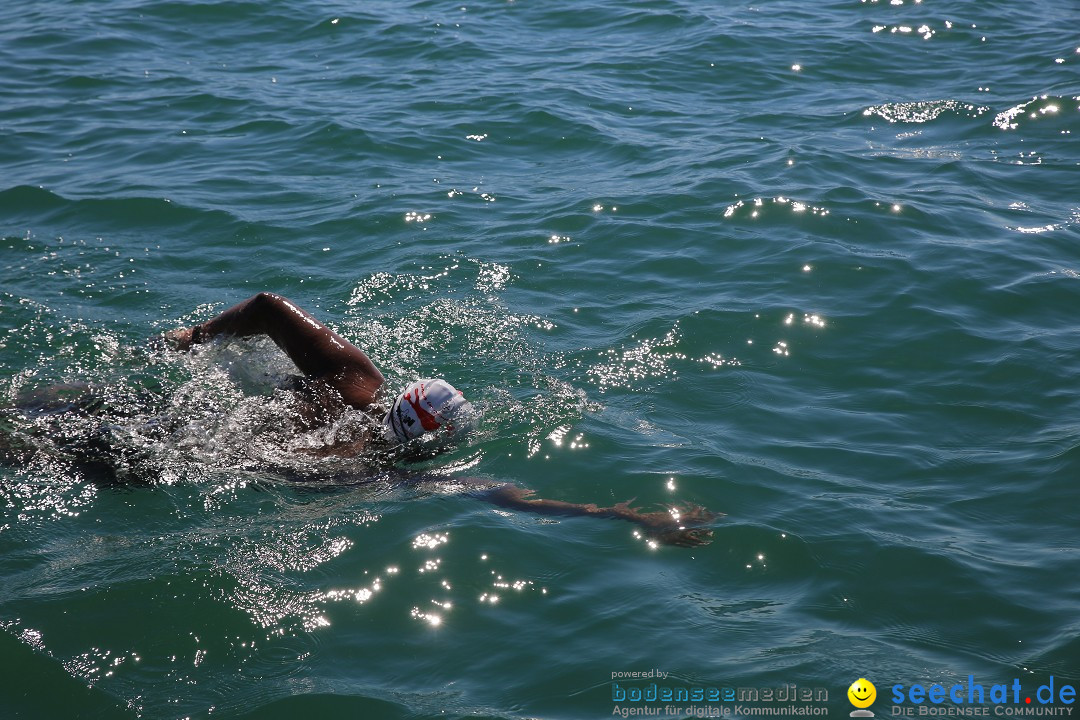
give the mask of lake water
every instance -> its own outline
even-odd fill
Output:
[[[848,685],[863,676],[877,685],[876,715],[889,716],[894,685],[1020,682],[1025,691],[1080,682],[1080,399],[1080,167],[1080,50],[1073,3],[939,0],[712,3],[677,0],[310,2],[159,0],[15,0],[0,7],[0,422],[9,461],[0,467],[0,708],[3,718],[597,718],[663,703],[615,702],[626,687],[824,688],[829,699],[808,705],[846,718]],[[418,377],[446,376],[483,411],[477,432],[449,453],[389,470],[304,456],[281,420],[289,399],[273,388],[291,366],[268,341],[216,342],[181,356],[152,342],[165,330],[200,321],[262,289],[285,294],[368,351],[396,388]],[[607,505],[632,498],[645,509],[695,504],[726,513],[704,548],[655,547],[620,520],[549,518],[496,508],[468,491],[470,479],[513,482],[550,498]],[[91,383],[103,410],[59,413],[27,409],[27,398],[57,383]],[[665,679],[613,679],[613,673],[653,671]]]

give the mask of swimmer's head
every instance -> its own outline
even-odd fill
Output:
[[[385,438],[393,442],[403,443],[429,432],[444,430],[453,436],[468,430],[475,415],[473,407],[458,390],[444,380],[438,379],[423,379],[412,383],[396,397],[389,411],[383,420]]]

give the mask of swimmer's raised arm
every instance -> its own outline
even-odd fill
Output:
[[[483,493],[481,497],[499,506],[546,515],[565,516],[587,516],[627,520],[641,526],[650,537],[667,544],[689,547],[711,543],[712,531],[699,527],[715,520],[719,515],[699,506],[689,506],[662,512],[643,512],[631,506],[632,500],[605,507],[594,504],[580,504],[540,498],[530,498],[535,492],[509,483]]]
[[[287,299],[277,294],[262,292],[228,309],[205,323],[169,332],[165,336],[178,350],[186,351],[194,344],[202,343],[221,335],[244,337],[255,335],[267,335],[280,347],[306,376],[323,380],[340,392],[345,402],[362,410],[375,402],[377,393],[384,381],[383,376],[364,352]]]

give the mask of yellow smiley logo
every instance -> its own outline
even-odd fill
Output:
[[[876,700],[876,689],[874,685],[864,678],[860,678],[853,683],[848,689],[848,697],[853,706],[862,709],[869,707]]]

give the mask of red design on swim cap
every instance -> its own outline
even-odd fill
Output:
[[[421,389],[415,390],[416,396],[415,401],[407,392],[402,398],[407,401],[419,419],[424,430],[429,432],[440,429],[440,424],[433,414],[432,414],[420,406],[420,395]]]

